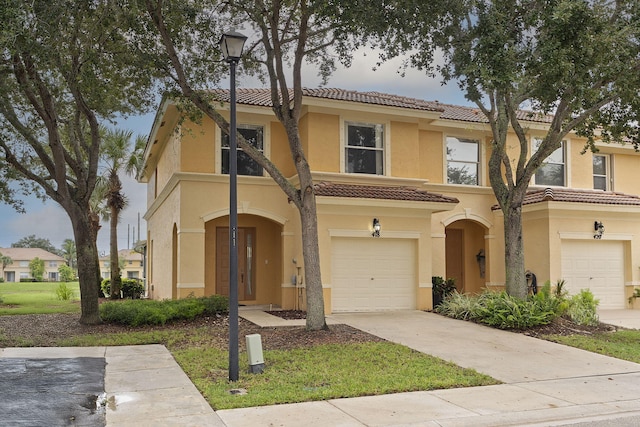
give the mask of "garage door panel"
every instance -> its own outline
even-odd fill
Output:
[[[401,239],[361,239],[333,238],[332,243],[332,308],[334,312],[347,311],[369,311],[403,309],[412,309],[416,307],[416,266],[415,245],[412,241]]]
[[[563,241],[562,246],[562,277],[565,281],[567,290],[573,295],[579,293],[581,289],[589,289],[600,302],[599,307],[610,309],[625,307],[624,292],[624,250],[622,242],[616,241],[582,241]]]

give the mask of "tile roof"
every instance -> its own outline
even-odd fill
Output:
[[[321,182],[314,185],[315,194],[318,196],[357,198],[396,200],[428,202],[451,203],[458,203],[458,199],[417,189],[412,187],[398,186],[357,185],[326,182]]]
[[[15,263],[19,261],[30,261],[37,257],[44,261],[65,261],[64,258],[40,248],[0,248],[0,252],[2,255],[10,257]]]
[[[478,108],[459,106],[401,96],[372,91],[364,92],[334,88],[303,88],[303,96],[334,100],[403,108],[422,111],[441,112],[441,119],[481,123],[487,123],[487,119]],[[238,88],[236,92],[236,100],[238,104],[268,107],[272,106],[270,89],[262,89]],[[552,117],[543,114],[522,110],[517,113],[519,119],[528,121],[550,123]],[[211,91],[220,102],[229,102],[229,91],[224,89],[216,89]]]
[[[528,205],[548,201],[599,204],[615,205],[630,206],[640,206],[640,197],[638,196],[612,192],[606,192],[598,190],[586,190],[563,188],[534,188],[529,190],[524,200],[524,205]],[[499,205],[495,205],[491,208],[495,210],[499,209]]]

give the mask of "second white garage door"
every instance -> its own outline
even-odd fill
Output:
[[[416,309],[417,281],[416,277],[417,265],[415,240],[403,239],[390,239],[332,238],[332,312],[374,311],[404,309]]]
[[[624,280],[624,249],[621,241],[602,241],[576,240],[574,241],[563,241],[562,246],[562,275],[566,282],[567,290],[573,295],[579,293],[581,289],[589,289],[600,302],[598,307],[606,309],[625,309]]]

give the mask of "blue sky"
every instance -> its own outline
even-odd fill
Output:
[[[442,87],[439,78],[428,78],[422,71],[408,70],[404,78],[398,72],[399,60],[384,65],[372,72],[377,56],[373,51],[368,56],[357,54],[350,69],[339,68],[325,86],[330,87],[362,91],[375,91],[459,105],[470,105],[454,82]],[[55,247],[60,247],[64,240],[73,237],[70,221],[61,207],[52,201],[43,202],[34,198],[25,199],[26,214],[18,214],[10,207],[0,203],[0,247],[6,247],[26,236],[33,234],[40,238],[48,238]],[[118,231],[119,237],[118,245],[120,249],[130,247],[139,234],[143,240],[146,234],[146,227],[142,217],[138,228],[138,215],[143,216],[146,210],[146,185],[138,183],[130,177],[123,177],[124,191],[129,201],[128,207],[123,211]],[[148,135],[152,127],[155,111],[147,114],[123,119],[118,122],[118,126],[133,131],[134,135]],[[108,253],[108,226],[104,223],[98,238],[98,248],[100,252]],[[304,76],[303,85],[307,87],[316,87],[321,83],[313,69],[307,69]],[[238,77],[238,85],[244,87],[262,87],[256,80],[248,80]],[[135,227],[135,236],[131,236]]]

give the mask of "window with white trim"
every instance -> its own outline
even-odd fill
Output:
[[[380,124],[367,124],[363,123],[345,122],[345,129],[346,134],[345,141],[345,168],[347,173],[355,173],[384,175],[384,125]]]
[[[558,186],[566,186],[566,155],[565,151],[566,145],[565,141],[561,141],[561,146],[547,157],[543,163],[535,173],[535,185]],[[534,138],[532,144],[532,153],[535,153],[539,148],[543,141],[541,138]]]
[[[263,168],[257,162],[252,159],[239,147],[237,147],[237,171],[238,175],[263,176]],[[262,126],[248,125],[238,125],[237,130],[244,138],[249,143],[260,151],[264,153],[264,146],[263,137],[264,131]],[[222,174],[229,174],[229,152],[230,146],[229,137],[226,133],[222,133],[221,150],[222,148]]]
[[[593,154],[593,188],[602,190],[606,191],[610,190],[610,167],[609,156],[607,155]]]
[[[447,182],[450,184],[479,185],[480,157],[480,145],[478,140],[454,137],[448,136],[446,140],[447,176]]]

